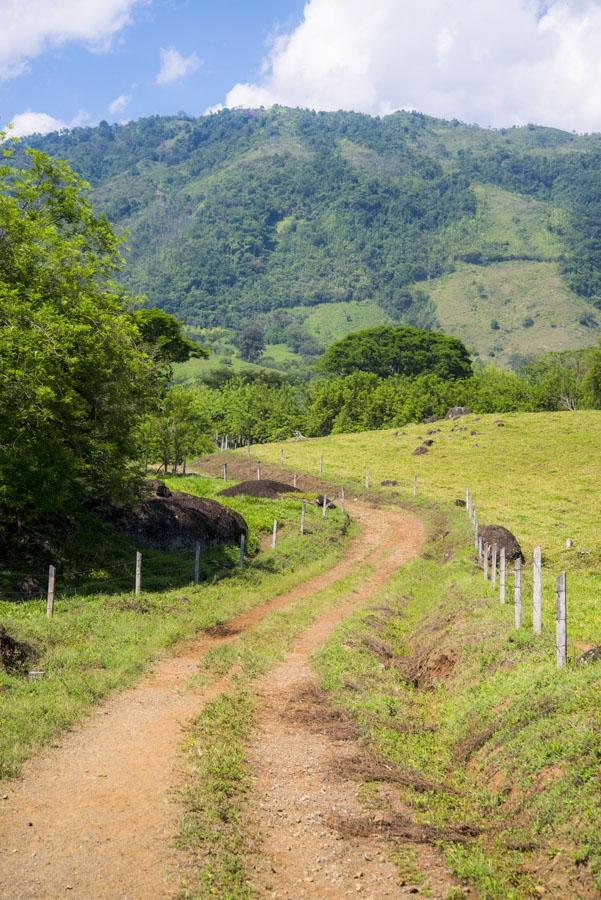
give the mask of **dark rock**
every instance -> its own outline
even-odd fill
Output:
[[[579,665],[585,665],[589,664],[593,662],[601,661],[601,646],[597,646],[597,647],[590,649],[582,654],[578,659]]]
[[[430,424],[441,420],[439,416],[431,416],[425,418],[422,421],[423,424]]]
[[[495,425],[498,427],[505,427],[505,422],[501,421],[503,420],[499,420],[495,422]]]
[[[441,432],[441,429],[431,429],[426,432],[429,436],[430,435],[436,434]]]
[[[135,538],[141,543],[161,550],[174,551],[192,550],[198,542],[204,547],[226,544],[238,544],[242,534],[246,535],[248,531],[247,524],[240,514],[211,499],[198,497],[178,491],[171,491],[159,482],[149,482],[146,496],[133,506],[114,505],[103,511],[103,515],[117,528]]]
[[[446,414],[445,419],[451,420],[459,418],[463,416],[472,414],[472,410],[467,407],[453,407],[448,410]]]
[[[434,443],[435,442],[431,439],[427,439],[423,441],[423,446],[429,447],[433,445]]]
[[[289,493],[298,493],[298,489],[286,483],[268,479],[252,479],[231,486],[221,491],[219,496],[235,496],[242,495],[270,499],[282,499],[282,495]]]
[[[454,502],[456,507],[466,507],[466,501],[461,499],[456,499]]]
[[[17,674],[27,669],[30,663],[39,656],[34,646],[27,642],[20,641],[14,638],[7,632],[5,627],[0,624],[0,668],[10,674]]]
[[[394,487],[401,485],[398,481],[394,480],[387,480],[389,479],[381,481],[381,486],[389,487],[387,486]]]
[[[16,587],[16,593],[25,599],[28,599],[41,596],[43,592],[44,588],[39,580],[30,575],[27,575],[19,581]]]
[[[419,446],[414,450],[413,455],[423,455],[429,452],[428,448],[424,446]]]
[[[507,561],[513,561],[519,558],[524,562],[524,557],[521,547],[513,534],[507,529],[499,525],[489,525],[481,528],[479,533],[482,537],[484,544],[488,544],[492,547],[496,543],[499,549],[505,548],[506,558]]]
[[[315,504],[318,508],[323,509],[324,498],[325,500],[327,509],[332,509],[337,508],[333,501],[326,496],[321,495],[316,498]]]

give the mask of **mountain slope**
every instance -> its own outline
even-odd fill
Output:
[[[318,113],[276,107],[268,111],[230,110],[201,119],[155,117],[124,125],[106,125],[33,139],[30,143],[67,160],[92,183],[95,201],[118,226],[129,229],[129,263],[123,277],[126,285],[193,325],[238,327],[241,321],[260,317],[271,332],[270,343],[286,342],[298,352],[299,329],[319,347],[352,326],[393,320],[443,329],[460,337],[477,353],[507,362],[525,353],[586,346],[596,341],[596,309],[601,303],[601,137],[584,137],[532,126],[495,132],[405,112],[379,119],[355,113]],[[323,329],[315,324],[315,309],[323,310]],[[532,319],[522,335],[517,324]],[[340,304],[352,304],[346,317]]]

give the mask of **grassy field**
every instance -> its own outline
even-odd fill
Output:
[[[350,434],[286,443],[286,467],[317,475],[320,455],[324,455],[325,477],[360,487],[365,466],[369,464],[372,487],[389,478],[400,482],[400,488],[386,488],[409,496],[413,475],[418,476],[419,496],[448,505],[464,497],[467,482],[472,492],[481,524],[502,523],[516,534],[528,559],[526,567],[526,593],[533,547],[540,545],[543,551],[544,625],[549,629],[553,615],[555,577],[563,568],[568,572],[570,615],[570,649],[573,654],[578,648],[601,643],[601,616],[598,611],[601,594],[601,534],[598,528],[599,486],[601,478],[601,413],[583,412],[503,415],[504,427],[497,427],[498,416],[467,416],[458,421],[406,426],[403,430]],[[254,447],[255,456],[267,462],[278,463],[281,444]],[[413,452],[431,430],[434,443],[426,455],[414,457]],[[566,550],[566,538],[574,540],[574,549]]]
[[[248,545],[251,553],[257,551],[261,534],[269,533],[276,516],[281,526],[277,550],[262,552],[250,558],[242,571],[237,566],[238,550],[234,548],[204,554],[201,585],[190,584],[193,565],[191,554],[161,554],[162,586],[158,589],[148,575],[146,561],[152,554],[144,553],[142,596],[134,598],[132,589],[113,584],[110,592],[62,595],[59,569],[58,592],[54,619],[46,619],[44,600],[0,601],[0,622],[13,638],[32,644],[37,658],[21,668],[8,672],[0,666],[0,777],[16,776],[23,761],[84,715],[107,694],[128,685],[158,656],[181,641],[279,594],[329,567],[344,551],[346,528],[343,517],[336,511],[324,521],[317,509],[307,507],[307,534],[303,537],[298,533],[299,500],[268,501],[241,497],[222,500],[245,515],[250,531]],[[197,476],[170,480],[172,487],[205,496],[214,496],[224,482]],[[28,669],[42,669],[44,677],[28,679]],[[169,557],[172,568],[171,590],[167,568]]]

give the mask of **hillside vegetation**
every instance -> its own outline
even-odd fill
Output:
[[[381,119],[353,113],[319,113],[275,107],[269,110],[236,110],[202,118],[156,117],[122,125],[83,128],[31,140],[37,146],[66,159],[92,184],[95,204],[120,226],[129,229],[131,253],[123,277],[127,286],[195,327],[226,326],[232,338],[244,319],[253,319],[274,332],[270,344],[287,343],[294,357],[271,356],[282,368],[316,352],[329,342],[352,330],[393,320],[430,328],[440,328],[461,338],[471,350],[509,365],[515,358],[549,349],[574,349],[594,343],[601,286],[599,245],[601,144],[597,135],[583,137],[533,126],[496,132],[410,113],[396,113]]]

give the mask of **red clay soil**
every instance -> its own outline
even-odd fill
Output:
[[[342,579],[368,558],[376,573],[371,582],[350,595],[346,606],[327,613],[296,646],[288,662],[263,683],[267,707],[261,729],[261,744],[257,745],[258,792],[272,803],[263,791],[299,766],[299,750],[310,753],[302,764],[307,765],[315,751],[304,738],[284,737],[276,712],[299,682],[309,678],[308,653],[328,636],[332,627],[409,556],[417,552],[424,537],[421,523],[407,514],[357,504],[351,512],[363,527],[361,536],[351,543],[345,559],[323,574],[282,595],[229,621],[227,633],[203,636],[174,657],[157,662],[153,672],[134,687],[105,702],[83,725],[66,734],[56,745],[26,766],[21,780],[3,784],[0,803],[0,896],[6,900],[29,898],[126,898],[144,900],[174,896],[179,888],[178,866],[186,864],[172,847],[179,811],[175,797],[181,781],[179,752],[187,721],[199,714],[204,704],[228,686],[228,677],[208,688],[191,689],[188,683],[205,651],[217,644],[234,640],[237,633],[251,627],[269,612]],[[290,852],[279,844],[291,823],[287,818],[279,839],[266,850],[288,883],[304,868],[300,861],[288,874],[282,873],[281,854],[290,861]],[[270,728],[290,745],[291,756],[271,746],[283,768],[273,768],[266,741]],[[313,793],[315,786],[299,773],[298,785],[286,785],[300,795]],[[305,835],[302,845],[309,854],[315,851],[315,842]],[[268,684],[272,684],[273,702],[268,700]]]

